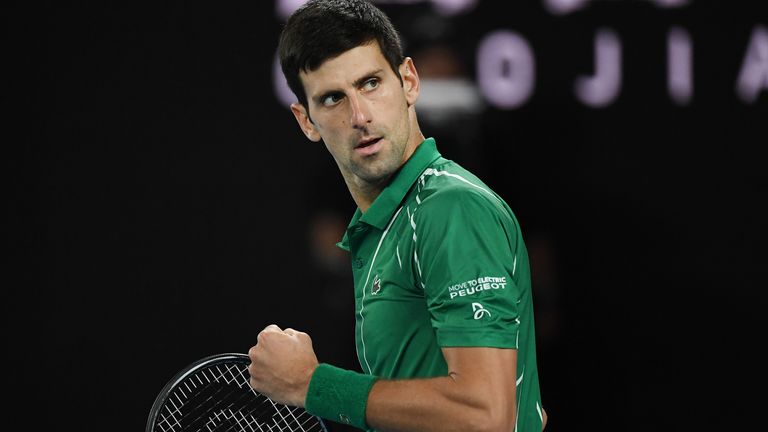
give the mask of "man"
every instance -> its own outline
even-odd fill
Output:
[[[508,206],[480,180],[454,162],[440,157],[434,139],[426,139],[420,130],[415,109],[420,81],[413,60],[403,56],[400,40],[386,15],[364,0],[311,0],[289,17],[281,36],[279,49],[282,69],[298,101],[290,107],[303,133],[313,142],[322,140],[336,162],[358,208],[340,245],[351,253],[355,285],[356,343],[363,374],[318,363],[308,334],[271,325],[258,334],[257,344],[249,350],[251,386],[277,401],[306,408],[312,414],[365,429],[393,431],[541,431],[546,422],[539,391],[528,258],[517,221]]]

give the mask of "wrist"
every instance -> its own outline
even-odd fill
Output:
[[[351,425],[363,429],[367,429],[365,414],[367,405],[368,395],[377,377],[338,368],[328,364],[320,364],[314,371],[311,377],[304,402],[305,410],[311,414],[330,420]]]
[[[309,390],[309,386],[313,375],[319,364],[315,363],[312,367],[307,368],[304,377],[300,383],[295,394],[294,399],[290,403],[291,405],[303,408],[305,407],[305,401],[307,397]]]

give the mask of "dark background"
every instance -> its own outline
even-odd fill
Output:
[[[220,352],[247,351],[263,327],[271,323],[309,331],[320,360],[355,369],[351,278],[332,254],[312,243],[345,223],[355,208],[325,147],[305,140],[273,88],[273,62],[281,21],[272,1],[193,3],[179,1],[123,4],[40,2],[3,6],[4,129],[6,203],[7,276],[2,295],[9,403],[5,423],[26,430],[141,431],[156,394],[177,370],[201,357]],[[514,110],[489,106],[449,124],[421,123],[426,136],[436,136],[441,152],[474,171],[506,199],[519,218],[532,258],[542,396],[551,421],[547,430],[737,430],[752,426],[762,407],[765,329],[766,232],[768,88],[752,104],[739,99],[734,87],[754,28],[768,26],[768,15],[753,2],[697,1],[670,10],[642,1],[594,2],[569,15],[553,15],[539,2],[486,2],[446,20],[440,32],[424,32],[424,17],[438,17],[429,4],[382,5],[400,28],[418,69],[420,49],[439,43],[452,48],[464,78],[474,80],[477,43],[492,30],[512,30],[528,39],[536,58],[536,87],[529,101]],[[594,36],[599,28],[611,28],[620,36],[624,55],[621,95],[606,108],[589,108],[574,98],[575,78],[592,73]],[[687,105],[677,105],[666,88],[666,37],[673,25],[688,30],[693,42],[693,97]]]

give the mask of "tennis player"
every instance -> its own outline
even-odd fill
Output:
[[[337,163],[357,209],[339,246],[350,252],[354,282],[357,351],[363,374],[318,362],[308,334],[271,325],[259,333],[256,345],[249,350],[252,387],[277,401],[300,407],[317,416],[369,430],[394,431],[541,431],[546,423],[539,390],[533,309],[528,257],[519,225],[508,205],[480,179],[438,152],[436,140],[422,135],[415,108],[419,93],[419,77],[413,60],[403,55],[401,42],[387,15],[365,0],[310,0],[289,18],[280,37],[279,52],[282,69],[298,101],[290,107],[303,133],[313,142],[323,142]]]

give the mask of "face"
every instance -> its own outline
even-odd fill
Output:
[[[376,42],[354,48],[326,61],[316,70],[299,73],[307,96],[308,112],[302,104],[293,104],[291,108],[305,135],[313,141],[323,141],[337,163],[346,181],[360,188],[382,185],[400,168],[411,155],[419,143],[413,105],[418,95],[418,76],[409,57],[398,67],[403,80],[402,84],[380,51]]]

